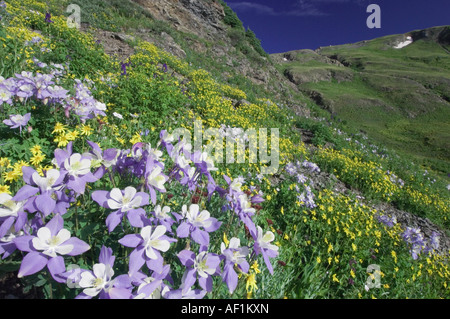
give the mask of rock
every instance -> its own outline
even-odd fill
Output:
[[[201,38],[207,39],[212,41],[216,41],[218,37],[223,38],[226,34],[226,28],[223,22],[225,14],[222,6],[215,1],[189,0],[133,0],[149,11],[156,20],[160,20],[168,22],[179,31],[195,34]]]
[[[133,36],[122,33],[114,33],[112,36],[116,39],[124,42],[133,41],[135,41],[135,37]]]
[[[182,59],[186,58],[186,53],[175,41],[170,35],[165,32],[162,32],[161,35],[163,46],[165,50]]]
[[[238,101],[234,104],[234,109],[236,109],[243,105],[248,105],[252,104],[248,101],[244,99],[242,99]]]

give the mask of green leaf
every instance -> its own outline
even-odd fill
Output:
[[[21,262],[17,261],[5,261],[7,262],[2,262],[2,264],[0,264],[0,273],[5,273],[17,271],[20,267]]]

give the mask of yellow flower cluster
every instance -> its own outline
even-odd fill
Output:
[[[221,90],[223,95],[230,98],[238,100],[245,99],[247,99],[247,97],[246,93],[239,89],[231,86],[229,85],[221,85]]]
[[[354,150],[346,149],[339,151],[327,148],[328,149],[319,148],[316,160],[321,167],[325,167],[334,172],[337,177],[343,181],[357,187],[371,196],[389,202],[394,200],[400,198],[406,202],[411,206],[427,211],[437,212],[435,218],[444,222],[448,221],[448,217],[450,213],[450,200],[441,198],[438,194],[424,193],[409,185],[399,185],[392,181],[386,171],[381,168],[377,163],[370,161],[363,161],[360,153]]]

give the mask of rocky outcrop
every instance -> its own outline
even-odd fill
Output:
[[[275,62],[280,63],[292,62],[296,61],[297,62],[306,63],[311,61],[315,61],[326,64],[342,67],[344,66],[342,63],[335,59],[319,54],[315,51],[307,49],[303,49],[301,50],[295,50],[284,53],[271,54],[271,56]]]
[[[155,19],[170,23],[176,30],[187,33],[194,34],[201,38],[209,40],[217,40],[226,36],[226,28],[223,22],[225,14],[222,6],[217,1],[188,0],[132,0],[148,10]]]
[[[292,82],[298,85],[305,83],[315,83],[323,81],[331,81],[334,79],[339,83],[345,81],[351,81],[353,78],[353,71],[344,69],[340,70],[331,68],[325,68],[299,69],[294,68],[290,69],[289,68],[285,70],[284,75]]]

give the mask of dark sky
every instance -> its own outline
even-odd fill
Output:
[[[435,26],[450,25],[450,0],[431,0],[425,1],[411,0],[275,0],[224,0],[235,11],[245,27],[250,27],[261,41],[263,48],[269,53],[277,53],[300,49],[316,49],[320,46],[334,45],[358,42],[392,34],[400,34],[415,30],[427,28]],[[371,4],[377,4],[381,10],[381,28],[368,28],[366,22],[372,11],[367,13],[367,7]]]

